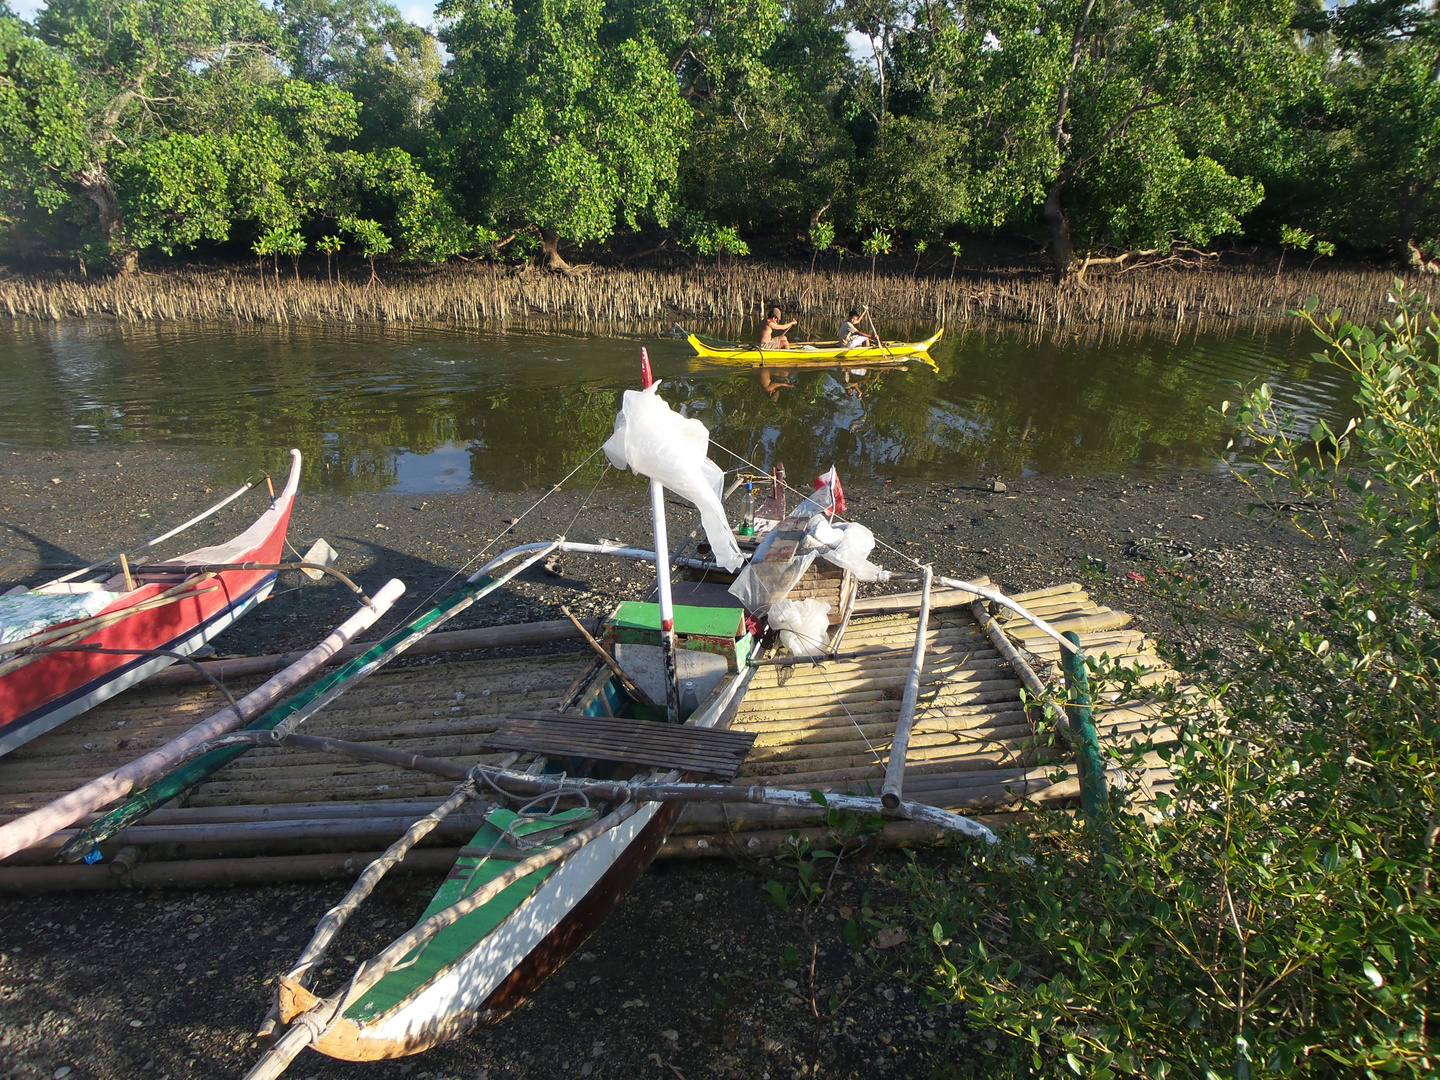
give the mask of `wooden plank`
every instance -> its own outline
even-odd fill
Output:
[[[739,769],[756,737],[753,733],[672,725],[640,720],[545,713],[514,714],[484,742],[487,749],[524,751],[553,756],[579,757],[709,773],[729,779]]]

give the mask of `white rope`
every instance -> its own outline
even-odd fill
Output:
[[[878,536],[874,538],[878,545],[897,557],[906,561],[916,567],[923,565],[918,559],[898,550]],[[766,473],[763,468],[742,455],[717,442],[712,438],[712,444],[761,474]],[[803,500],[810,497],[813,492],[808,493],[791,485],[787,480],[784,485],[786,489]],[[848,522],[854,520],[843,517],[837,511],[833,516],[836,521]]]
[[[402,619],[397,621],[403,622],[411,619],[457,578],[464,574],[474,563],[480,559],[503,537],[511,532],[527,517],[552,495],[561,490],[565,484],[582,470],[603,450],[603,446],[597,448],[560,481],[553,485],[517,518],[486,543],[484,547],[469,558],[464,564],[438,585]]]

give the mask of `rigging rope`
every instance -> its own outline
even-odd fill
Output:
[[[564,485],[590,463],[603,449],[603,445],[598,447],[560,481],[552,486],[501,532],[488,541],[484,547],[433,589],[427,596],[417,602],[414,608],[398,622],[405,622],[411,620],[425,607],[433,602],[440,592],[487,554],[501,538],[511,532],[527,517],[552,495],[561,490]]]
[[[763,468],[744,456],[719,443],[712,436],[711,443],[719,449],[729,454],[739,461],[762,474],[767,473]],[[916,558],[898,550],[877,536],[876,543],[881,547],[918,568],[924,565]],[[786,489],[803,499],[808,497],[814,492],[804,492],[787,482],[785,484]],[[837,513],[833,517],[839,521],[850,521]]]

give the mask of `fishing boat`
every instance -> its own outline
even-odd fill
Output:
[[[34,589],[17,589],[0,598],[0,756],[199,650],[243,614],[268,597],[275,584],[282,551],[301,472],[301,452],[292,449],[291,471],[285,486],[253,524],[228,542],[197,549],[166,561],[133,566],[123,557],[87,569],[119,566],[119,572],[93,581],[78,581],[75,573]],[[231,501],[234,496],[158,540],[172,536]]]
[[[872,367],[896,366],[914,360],[934,368],[938,367],[927,353],[940,339],[944,332],[942,328],[929,338],[918,342],[896,342],[852,348],[847,348],[833,342],[812,342],[792,343],[789,349],[762,349],[758,345],[708,341],[690,332],[687,338],[700,362],[732,366],[797,368]]]
[[[551,553],[570,552],[654,561],[657,572],[653,601],[620,603],[604,621],[598,637],[581,630],[597,658],[552,713],[511,713],[486,740],[487,751],[509,751],[496,765],[474,765],[329,739],[286,735],[280,742],[428,771],[461,781],[448,800],[414,825],[362,873],[349,894],[324,917],[296,963],[277,979],[277,997],[261,1037],[286,1029],[248,1075],[250,1080],[278,1077],[305,1047],[345,1060],[378,1060],[416,1054],[508,1014],[586,939],[654,858],[687,801],[706,799],[811,805],[811,793],[729,786],[756,736],[727,729],[761,663],[762,643],[778,634],[793,652],[818,654],[839,647],[856,594],[855,577],[876,582],[887,576],[866,559],[874,542],[867,530],[834,524],[826,516],[844,505],[838,477],[831,469],[814,493],[787,513],[781,480],[767,501],[768,529],[741,547],[724,516],[721,470],[705,456],[710,437],[701,422],[675,414],[654,392],[646,359],[643,391],[628,391],[605,452],[613,464],[650,477],[654,550],[556,540],[519,545],[483,566],[472,579],[494,582]],[[419,921],[327,996],[316,988],[330,945],[386,872],[454,811],[478,804],[485,816]],[[700,512],[709,552],[692,558],[668,551],[664,504],[667,487],[695,503]],[[895,800],[894,806],[993,842],[986,828],[949,812]],[[880,810],[883,799],[848,797],[859,809]],[[672,582],[675,569],[690,570],[695,581]]]

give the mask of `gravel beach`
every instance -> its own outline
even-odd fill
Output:
[[[764,899],[763,883],[786,872],[769,860],[666,863],[645,875],[609,922],[524,1007],[496,1026],[408,1060],[354,1066],[306,1053],[290,1076],[426,1079],[528,1077],[925,1077],[967,1054],[961,1012],[925,1005],[922,992],[886,973],[883,953],[853,948],[841,934],[848,920],[884,919],[890,870],[908,856],[897,852],[865,865],[843,865],[828,899],[807,920]],[[295,956],[316,920],[346,889],[335,883],[277,888],[0,898],[0,1076],[184,1080],[241,1076],[259,1054],[251,1034],[268,1009],[275,972]],[[850,491],[850,514],[896,550],[876,557],[893,570],[910,557],[957,576],[986,575],[1010,592],[1079,579],[1102,604],[1130,612],[1161,641],[1187,635],[1156,585],[1166,564],[1209,580],[1212,599],[1283,613],[1296,603],[1297,583],[1326,557],[1322,546],[1250,509],[1251,493],[1229,474],[1194,472],[1170,475],[1007,478],[1004,492],[978,481],[862,483]],[[299,552],[322,535],[340,552],[338,567],[372,592],[393,575],[410,589],[380,629],[394,625],[484,548],[555,536],[649,543],[648,504],[640,482],[611,474],[599,488],[561,491],[527,514],[539,491],[338,496],[300,492],[289,537]],[[133,545],[221,497],[214,463],[183,451],[148,448],[39,451],[0,447],[0,566],[81,562]],[[640,597],[654,577],[644,567],[568,558],[557,577],[536,567],[510,593],[473,607],[453,628],[560,618],[559,606],[598,615],[618,599]],[[275,652],[306,646],[354,607],[350,593],[330,582],[302,587],[287,573],[272,600],[216,642],[221,654]],[[426,903],[435,879],[402,876],[384,885],[363,925],[347,931],[335,956],[365,956],[409,925]],[[264,496],[250,495],[161,555],[229,536],[258,515]],[[669,530],[677,542],[695,523],[694,513],[672,501]],[[0,587],[36,578],[9,570]],[[812,935],[816,944],[813,997],[810,970]],[[943,849],[917,856],[943,861]]]

